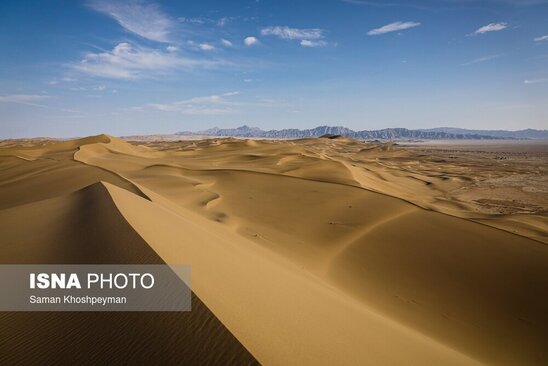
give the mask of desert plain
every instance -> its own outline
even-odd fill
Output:
[[[254,140],[219,138],[160,141],[145,139],[132,141],[105,135],[62,141],[47,139],[7,140],[0,142],[0,256],[2,264],[155,263],[190,264],[192,271],[193,311],[178,313],[0,313],[0,360],[4,363],[92,363],[324,365],[538,365],[548,363],[548,144],[544,142],[367,142],[348,139]]]

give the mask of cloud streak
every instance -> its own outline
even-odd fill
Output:
[[[409,21],[403,22],[399,21],[397,22],[392,23],[382,26],[382,27],[370,30],[367,34],[370,36],[373,36],[380,35],[392,32],[404,30],[416,27],[421,25],[421,23],[417,22]]]
[[[215,48],[214,46],[207,43],[201,43],[200,45],[199,43],[199,48],[204,51],[208,51],[215,50]]]
[[[36,103],[34,102],[50,98],[52,97],[45,95],[21,94],[13,94],[9,95],[0,96],[0,103],[12,103],[25,105],[35,107],[57,111],[68,112],[73,113],[82,114],[82,112],[76,110],[60,108],[52,107],[47,105]]]
[[[544,83],[548,82],[548,78],[542,78],[538,79],[524,80],[524,84],[533,84]]]
[[[127,1],[118,1],[94,0],[88,3],[92,9],[108,16],[114,19],[127,31],[149,40],[160,42],[170,42],[170,33],[173,27],[174,22],[169,16],[163,13],[157,5],[153,4],[149,4],[139,0]]]
[[[224,97],[228,97],[238,95],[240,92],[228,92],[221,95],[215,95],[192,98],[164,104],[157,103],[147,104],[146,107],[165,112],[173,112],[191,115],[216,115],[231,114],[236,111],[232,108],[236,103],[227,101]]]
[[[261,29],[261,34],[265,36],[275,36],[281,39],[288,40],[299,40],[301,46],[310,48],[317,47],[324,47],[329,44],[321,38],[324,38],[324,32],[322,29],[314,28],[293,28],[286,26],[272,26]]]
[[[502,5],[504,4],[519,7],[533,6],[548,3],[548,0],[431,0],[419,5],[412,2],[396,1],[390,2],[383,0],[340,0],[343,2],[355,5],[359,5],[383,8],[386,7],[406,7],[432,11],[453,9],[459,6],[467,6],[485,3],[499,4]]]
[[[323,38],[323,30],[315,28],[305,29],[292,28],[287,26],[272,26],[261,29],[261,34],[267,36],[276,36],[282,39],[297,40],[313,40]]]
[[[478,58],[468,62],[461,64],[461,66],[466,66],[475,64],[487,61],[501,57],[503,55],[498,54],[496,55],[490,55]]]
[[[0,96],[0,102],[11,102],[16,103],[31,102],[46,99],[51,97],[44,95],[21,94],[11,94],[13,95],[8,95]]]
[[[230,41],[225,39],[221,39],[221,42],[223,46],[228,47],[232,47],[233,45],[234,44]]]
[[[539,42],[548,41],[548,35],[543,35],[545,36],[542,36],[534,38],[535,43],[536,42]]]
[[[506,28],[507,28],[507,23],[503,22],[499,22],[501,23],[491,23],[487,25],[483,26],[479,28],[473,33],[474,35],[483,34],[491,32],[500,31]]]
[[[313,48],[318,47],[323,47],[327,46],[327,42],[320,40],[315,41],[313,40],[303,39],[305,40],[301,40],[300,45],[304,47],[309,47]]]

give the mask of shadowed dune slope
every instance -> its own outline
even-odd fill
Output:
[[[40,312],[0,312],[0,364],[91,364],[198,364],[202,365],[235,364],[256,364],[255,359],[249,353],[197,297],[193,295],[191,312],[128,312],[124,313]],[[2,234],[1,263],[36,264],[162,264],[162,260],[122,217],[102,183],[97,183],[71,194],[7,209],[0,210],[0,230]]]

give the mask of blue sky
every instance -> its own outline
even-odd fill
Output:
[[[288,1],[278,0],[202,1],[20,1],[5,0],[0,3],[0,137],[47,136],[66,137],[105,133],[120,135],[163,133],[247,124],[267,129],[314,127],[320,125],[341,125],[358,130],[392,127],[423,128],[446,126],[481,129],[548,128],[548,0],[435,0],[413,1],[342,0]]]

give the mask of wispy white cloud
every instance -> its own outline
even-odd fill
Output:
[[[244,39],[244,44],[247,46],[251,46],[258,45],[260,44],[259,40],[255,37],[251,36],[249,36]]]
[[[222,96],[216,95],[196,97],[169,103],[156,103],[148,104],[144,107],[166,112],[174,112],[193,115],[213,115],[230,114],[235,112],[234,108],[237,104],[226,100],[224,97],[228,97],[238,95],[240,92],[226,92]]]
[[[208,51],[214,50],[215,48],[214,46],[207,43],[202,43],[198,45],[201,50]]]
[[[218,26],[223,27],[229,23],[230,22],[236,19],[235,17],[221,17],[216,23]]]
[[[500,31],[506,28],[507,28],[507,23],[501,22],[499,23],[491,23],[487,25],[481,27],[476,30],[473,34],[475,35],[488,33],[489,32]]]
[[[488,3],[504,5],[504,4],[518,7],[539,5],[548,3],[548,0],[433,0],[429,2],[418,4],[416,2],[406,1],[397,1],[375,0],[340,0],[343,2],[356,5],[360,5],[384,8],[385,7],[406,7],[427,10],[452,9],[456,6],[473,4]]]
[[[25,105],[35,107],[52,110],[65,112],[76,113],[81,114],[82,112],[76,110],[54,107],[48,105],[37,103],[35,102],[51,98],[51,96],[46,95],[24,94],[12,94],[10,95],[4,95],[0,96],[0,103],[12,103]]]
[[[533,84],[544,83],[548,82],[548,78],[540,78],[538,79],[524,80],[524,84]]]
[[[322,40],[315,40],[317,41],[305,39],[303,40],[301,40],[300,45],[304,47],[323,47],[327,46],[327,42],[326,42]]]
[[[275,36],[282,39],[291,40],[299,40],[301,46],[306,47],[324,47],[329,44],[325,41],[321,39],[324,38],[324,30],[317,28],[293,28],[286,26],[272,26],[261,29],[261,34],[265,36]]]
[[[543,35],[545,36],[542,36],[534,38],[534,41],[538,42],[547,41],[548,41],[548,35]]]
[[[505,4],[519,6],[531,6],[548,3],[548,0],[444,0],[445,2],[460,3],[477,3],[486,2],[496,4]]]
[[[157,5],[138,0],[125,1],[95,0],[89,1],[89,6],[96,11],[108,15],[117,21],[125,30],[147,39],[159,42],[169,42],[170,38],[170,34],[174,23],[172,19],[160,9]]]
[[[212,19],[206,18],[197,17],[199,18],[178,17],[178,21],[185,23],[194,24],[200,24],[212,23],[213,21]]]
[[[224,17],[217,19],[202,17],[189,18],[187,17],[180,17],[176,19],[180,22],[189,24],[200,25],[214,25],[219,27],[223,27],[233,21],[237,19],[241,19],[245,21],[251,19],[246,17]]]
[[[48,85],[53,86],[58,85],[61,83],[66,83],[70,82],[70,83],[78,81],[75,79],[67,76],[65,77],[52,79],[45,82]]]
[[[172,52],[166,52],[158,50],[130,45],[129,43],[123,42],[115,46],[112,51],[108,51],[97,53],[87,53],[81,61],[70,66],[76,70],[97,77],[119,79],[131,79],[152,77],[164,74],[168,72],[180,69],[190,70],[197,67],[204,67],[206,68],[215,67],[223,62],[189,58],[178,55]]]
[[[176,52],[178,49],[178,47],[171,45],[169,46],[167,46],[166,49],[168,52]]]
[[[232,47],[233,45],[234,44],[230,41],[225,39],[221,39],[221,43],[225,46],[228,47]]]
[[[103,85],[96,85],[98,86],[88,87],[79,86],[77,87],[72,87],[68,88],[68,90],[75,91],[103,91],[107,90],[107,87]]]
[[[315,28],[307,29],[303,29],[293,28],[286,26],[272,26],[261,29],[261,35],[272,36],[276,36],[283,39],[298,40],[302,40],[306,39],[310,40],[323,38],[323,30]]]
[[[464,63],[460,65],[462,66],[466,66],[470,65],[487,61],[498,58],[502,56],[501,54],[498,54],[494,55],[490,55],[478,58]]]
[[[12,94],[10,95],[6,95],[0,96],[0,102],[11,102],[16,103],[27,102],[31,102],[46,99],[51,97],[46,95],[23,94]]]
[[[239,113],[241,107],[272,107],[281,104],[274,100],[263,98],[257,98],[251,101],[233,101],[232,98],[241,94],[239,91],[230,91],[222,94],[196,97],[167,103],[155,103],[147,104],[142,106],[129,108],[128,110],[139,111],[150,109],[166,112],[178,113],[192,115],[222,115]]]
[[[392,23],[382,26],[382,27],[370,30],[367,34],[371,36],[380,35],[387,33],[404,30],[416,27],[421,25],[421,23],[417,22],[409,21],[403,22],[400,21]]]
[[[411,8],[415,9],[433,11],[445,8],[446,4],[441,0],[437,0],[431,3],[430,2],[426,3],[420,2],[420,4],[414,1],[398,1],[376,0],[341,0],[341,1],[349,4],[367,6],[378,8],[389,8],[393,7],[406,8]]]

